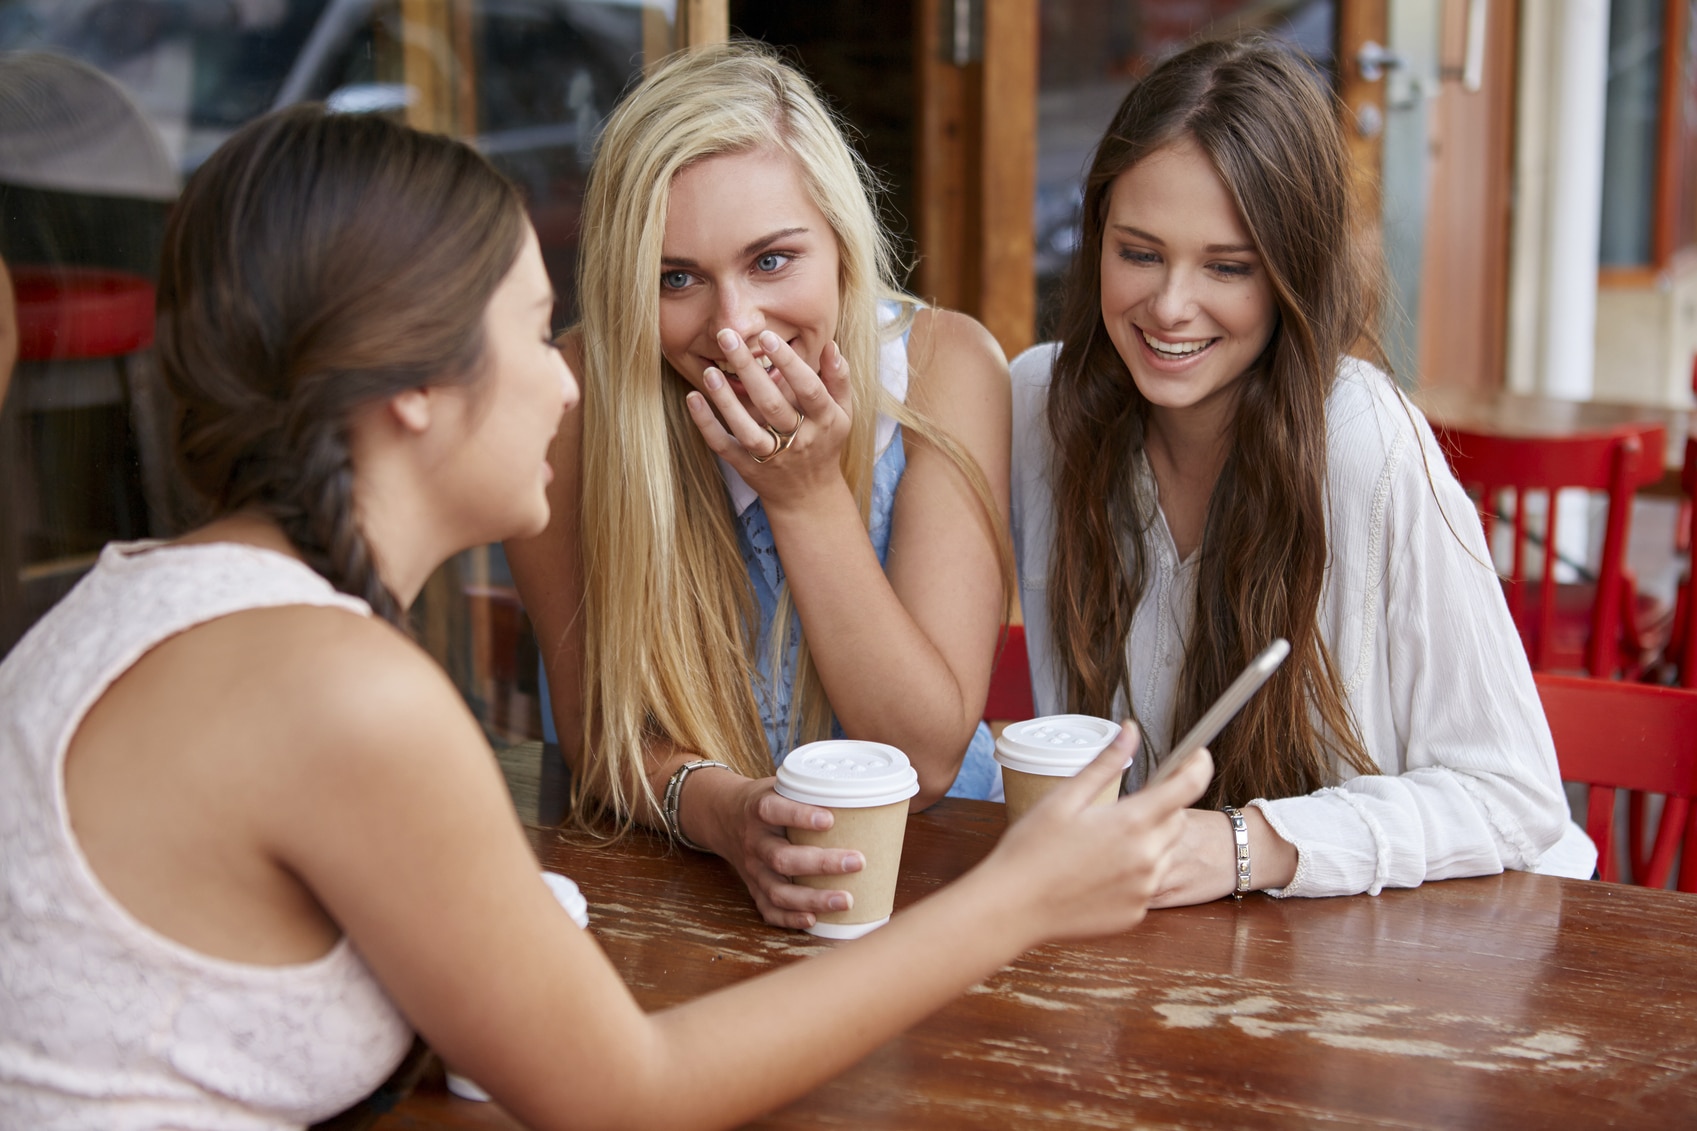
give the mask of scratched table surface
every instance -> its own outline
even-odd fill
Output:
[[[1350,1128],[1697,1127],[1697,896],[1511,873],[1350,898],[1281,901],[1262,896],[1152,913],[1138,930],[1104,940],[1042,947],[883,1047],[840,1078],[750,1126],[766,1129],[1346,1127]],[[531,832],[543,866],[575,877],[591,902],[592,930],[644,1007],[661,1008],[836,945],[762,925],[732,871],[714,858],[672,854],[646,838],[608,850],[548,828]],[[989,850],[1002,828],[1001,806],[950,799],[909,820],[897,909],[961,874]],[[385,1131],[518,1127],[499,1107],[457,1100],[431,1081],[378,1125]]]

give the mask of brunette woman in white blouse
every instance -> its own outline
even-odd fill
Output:
[[[1084,187],[1084,229],[1061,319],[1061,339],[1016,359],[1013,517],[1038,711],[1136,717],[1145,733],[1143,776],[1257,653],[1278,636],[1292,642],[1290,659],[1212,745],[1218,773],[1202,806],[1189,812],[1184,857],[1157,903],[1188,904],[1256,888],[1278,895],[1339,895],[1518,868],[1589,877],[1596,852],[1568,817],[1548,728],[1472,505],[1449,471],[1427,423],[1382,370],[1350,354],[1371,351],[1379,278],[1354,238],[1347,159],[1334,102],[1299,59],[1265,40],[1200,44],[1160,65],[1128,94],[1097,150]],[[1251,874],[1239,877],[1235,841],[1246,834]]]

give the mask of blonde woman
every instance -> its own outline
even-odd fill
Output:
[[[839,732],[901,747],[920,773],[920,807],[950,793],[996,798],[1000,784],[980,720],[1012,573],[1004,528],[1011,407],[1006,363],[994,340],[970,318],[921,306],[893,287],[889,244],[876,222],[865,171],[806,79],[754,46],[729,45],[672,59],[625,100],[603,133],[586,196],[580,278],[584,317],[564,345],[584,384],[584,412],[563,428],[552,451],[554,520],[542,537],[508,545],[515,577],[538,630],[559,738],[574,771],[574,805],[668,831],[684,844],[720,854],[738,870],[769,923],[805,928],[819,912],[847,907],[847,894],[800,887],[792,877],[857,871],[859,853],[789,845],[784,827],[829,827],[828,811],[779,799],[771,787],[775,764],[795,745]]]

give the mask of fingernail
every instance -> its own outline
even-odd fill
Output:
[[[852,898],[846,893],[840,893],[830,898],[830,906],[831,910],[839,912],[850,910],[852,906]]]
[[[865,860],[863,855],[859,853],[852,853],[844,858],[843,867],[845,872],[855,872],[863,869],[865,865]]]
[[[730,352],[739,349],[743,344],[741,339],[734,331],[727,328],[720,331],[717,335],[717,342],[723,350]]]
[[[781,339],[773,332],[769,331],[763,331],[759,336],[760,343],[768,354],[780,347],[783,343]]]
[[[812,827],[817,830],[822,830],[829,827],[830,821],[828,815],[821,813],[813,813],[810,819]]]
[[[704,383],[709,390],[717,390],[723,386],[724,382],[722,375],[719,370],[713,367],[708,367],[704,372]]]

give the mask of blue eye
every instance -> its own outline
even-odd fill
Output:
[[[755,262],[756,269],[764,273],[775,272],[788,263],[791,257],[785,254],[777,252],[767,252],[759,257]]]
[[[1118,252],[1119,257],[1126,262],[1138,265],[1152,265],[1159,262],[1159,256],[1152,252],[1122,247]]]
[[[1255,268],[1248,264],[1232,262],[1215,264],[1214,270],[1221,275],[1234,278],[1248,277],[1254,273]]]
[[[688,272],[682,271],[663,272],[660,280],[662,288],[668,290],[678,290],[688,286],[690,279]]]

